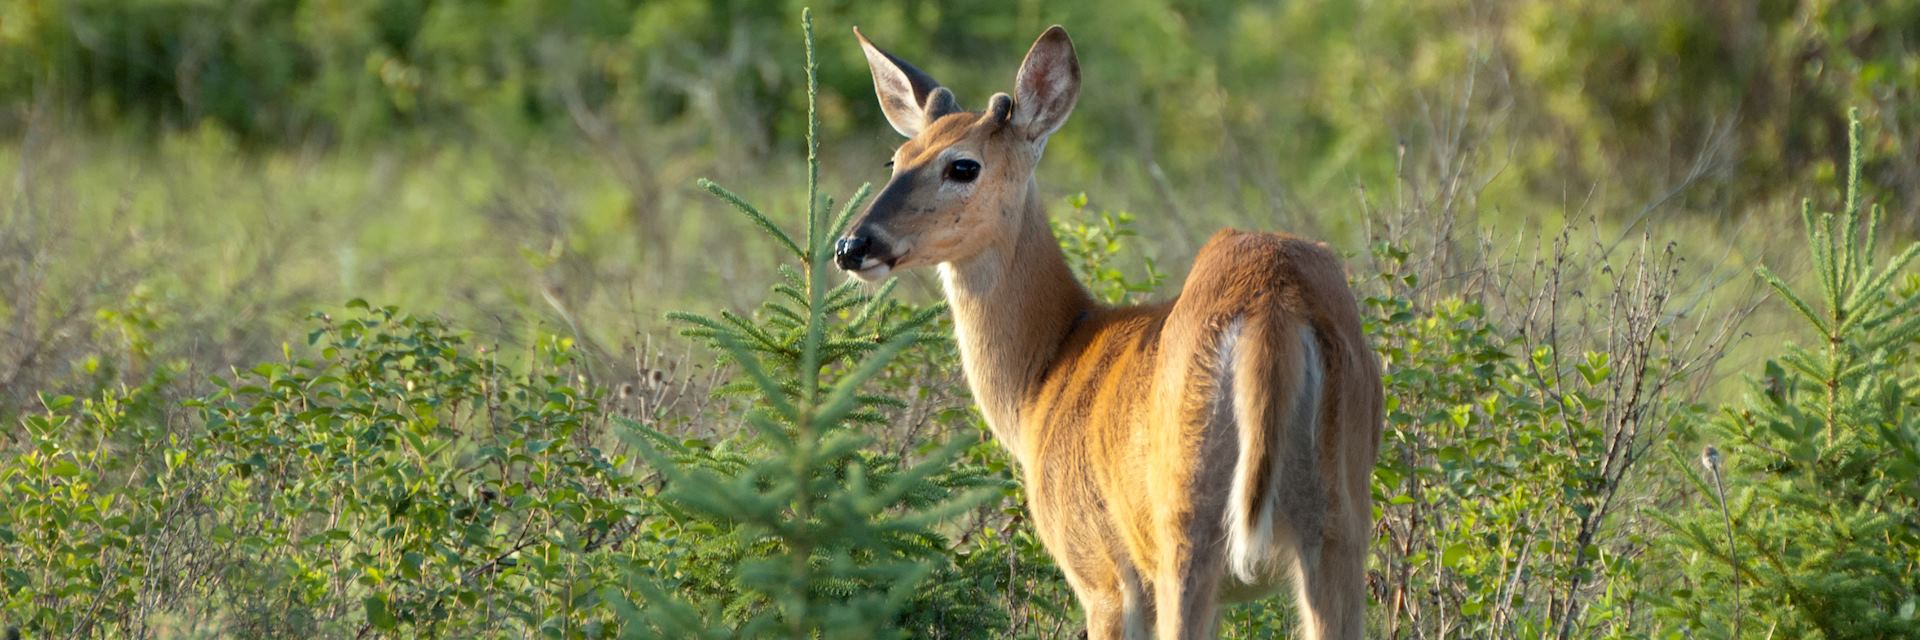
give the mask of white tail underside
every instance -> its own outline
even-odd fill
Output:
[[[1312,460],[1313,443],[1325,375],[1312,328],[1303,326],[1298,330],[1300,364],[1289,369],[1299,372],[1287,400],[1292,403],[1281,425],[1262,424],[1263,408],[1240,406],[1241,399],[1234,396],[1238,362],[1247,346],[1242,341],[1244,320],[1235,319],[1222,334],[1219,345],[1215,416],[1231,420],[1239,436],[1239,454],[1225,519],[1228,570],[1240,581],[1252,585],[1270,583],[1283,546],[1276,538],[1276,524],[1281,496],[1287,489],[1280,485],[1289,472],[1288,465]],[[1256,472],[1258,454],[1263,452],[1267,461],[1267,489],[1258,504],[1252,504],[1246,493],[1258,485],[1248,475]],[[1256,441],[1256,429],[1274,429]],[[1254,451],[1255,442],[1264,442],[1266,452]],[[1288,448],[1306,446],[1305,450],[1288,452]]]

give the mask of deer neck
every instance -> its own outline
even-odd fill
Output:
[[[1015,219],[1013,239],[999,242],[968,260],[940,265],[940,272],[955,325],[957,344],[971,391],[996,438],[1024,463],[1026,452],[1020,413],[1026,399],[1038,391],[1041,379],[1056,357],[1063,340],[1083,315],[1095,306],[1090,296],[1073,275],[1050,228],[1032,181],[1018,210],[1005,213]]]

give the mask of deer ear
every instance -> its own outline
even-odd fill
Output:
[[[889,122],[901,135],[911,138],[917,135],[927,123],[947,112],[959,110],[951,92],[942,89],[933,78],[906,62],[880,49],[869,41],[856,27],[854,32],[868,60],[880,106]]]
[[[1031,140],[1040,140],[1051,134],[1063,124],[1075,105],[1081,81],[1080,71],[1073,45],[1065,30],[1057,24],[1044,32],[1032,46],[1018,72],[1012,121],[1017,130]]]

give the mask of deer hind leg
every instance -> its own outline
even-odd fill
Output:
[[[1128,565],[1119,568],[1119,592],[1077,593],[1086,615],[1087,628],[1083,636],[1090,640],[1150,640],[1153,632],[1154,605],[1140,576]]]
[[[1178,551],[1164,551],[1160,577],[1154,585],[1157,636],[1159,640],[1201,640],[1214,638],[1217,632],[1218,614],[1217,607],[1219,584],[1224,565],[1221,554],[1191,547]]]
[[[1310,324],[1252,324],[1234,356],[1232,379],[1241,446],[1231,501],[1227,509],[1229,569],[1243,582],[1270,582],[1282,572],[1291,574],[1304,637],[1315,640],[1360,638],[1363,632],[1365,546],[1369,536],[1366,500],[1368,469],[1339,469],[1340,458],[1322,458],[1321,427],[1331,418],[1322,407],[1327,375],[1318,340]],[[1346,497],[1359,496],[1359,506],[1335,496],[1331,482],[1339,482]]]
[[[1122,569],[1123,604],[1124,610],[1122,636],[1128,640],[1151,640],[1154,630],[1155,617],[1154,602],[1141,576],[1130,566]]]
[[[1218,619],[1217,608],[1221,578],[1225,573],[1226,557],[1220,541],[1224,532],[1216,510],[1209,510],[1203,502],[1197,506],[1190,501],[1175,517],[1162,517],[1158,564],[1152,586],[1153,622],[1158,640],[1197,640],[1215,637]],[[1207,515],[1196,517],[1196,512]]]
[[[1156,514],[1158,562],[1152,583],[1159,640],[1182,640],[1215,637],[1218,620],[1217,606],[1223,576],[1227,573],[1226,522],[1220,515],[1227,506],[1226,486],[1233,480],[1236,425],[1232,363],[1246,328],[1243,318],[1232,318],[1206,343],[1205,356],[1192,379],[1182,379],[1180,397],[1193,401],[1179,408],[1178,415],[1169,417],[1184,435],[1179,445],[1187,454],[1164,478],[1174,489],[1160,496]]]
[[[1354,640],[1363,637],[1364,629],[1366,544],[1369,533],[1364,518],[1346,518],[1361,522],[1357,527],[1344,523],[1322,541],[1320,553],[1314,558],[1301,558],[1296,562],[1295,571],[1296,599],[1303,637],[1313,640]]]
[[[1108,601],[1097,602],[1082,596],[1081,601],[1086,617],[1086,630],[1083,637],[1089,640],[1127,640],[1125,624],[1125,612],[1120,602]]]
[[[1325,413],[1338,408],[1322,406],[1326,373],[1312,328],[1302,324],[1297,330],[1298,374],[1282,381],[1295,383],[1294,400],[1276,431],[1283,434],[1274,453],[1280,467],[1275,470],[1271,508],[1283,534],[1278,541],[1286,550],[1303,637],[1312,640],[1357,640],[1364,634],[1365,564],[1370,533],[1369,481],[1371,465],[1353,465],[1342,455],[1323,456],[1323,447],[1338,448],[1339,442],[1317,442],[1322,434],[1338,438],[1338,431],[1322,431],[1323,426],[1335,423],[1343,416]]]

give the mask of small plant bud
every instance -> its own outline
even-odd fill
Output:
[[[1721,457],[1716,447],[1709,445],[1703,449],[1701,460],[1702,464],[1717,475],[1721,469]]]

